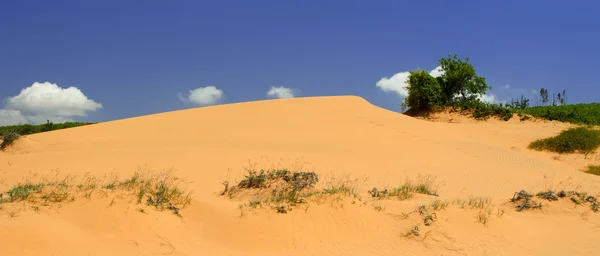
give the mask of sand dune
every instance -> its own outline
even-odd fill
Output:
[[[596,195],[600,190],[600,177],[583,173],[579,169],[600,159],[598,154],[587,157],[571,155],[558,158],[553,154],[529,151],[526,146],[533,140],[554,135],[571,125],[553,122],[472,122],[452,123],[421,120],[376,107],[360,97],[339,96],[270,100],[208,107],[164,113],[26,136],[5,152],[0,152],[0,171],[2,192],[33,173],[83,176],[89,174],[100,176],[113,172],[126,177],[140,168],[157,170],[174,169],[177,176],[185,178],[185,186],[194,192],[191,206],[182,211],[182,219],[168,212],[149,211],[144,214],[136,210],[137,206],[123,199],[100,198],[56,205],[36,212],[19,208],[17,216],[9,216],[9,208],[0,210],[0,255],[597,255],[600,249],[596,239],[600,233],[600,215],[583,206],[576,207],[568,201],[552,203],[537,211],[516,212],[508,200],[518,190],[577,189]],[[309,208],[282,214],[271,211],[249,211],[240,216],[239,202],[218,195],[223,180],[241,180],[248,164],[260,168],[280,167],[315,171],[321,176],[346,174],[362,181],[359,187],[366,201],[369,197],[366,191],[374,187],[397,186],[408,178],[433,177],[439,185],[439,198],[448,201],[473,196],[489,198],[494,206],[491,219],[485,226],[477,222],[478,211],[451,206],[437,213],[438,220],[430,227],[424,227],[420,237],[402,237],[403,233],[420,220],[418,216],[403,218],[398,216],[432,199],[421,195],[405,201],[385,200],[378,202],[384,210],[374,210],[373,202],[357,203],[347,198],[337,203],[311,204]]]

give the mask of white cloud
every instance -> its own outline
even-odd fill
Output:
[[[276,87],[272,86],[274,87],[269,88],[271,89],[267,92],[267,96],[275,98],[294,98],[296,93],[292,88],[282,87],[284,86]]]
[[[41,83],[36,82],[32,85],[22,90],[19,95],[9,98],[6,102],[6,108],[11,109],[18,110],[24,114],[43,115],[52,115],[68,117],[81,116],[86,116],[88,111],[95,111],[103,107],[101,104],[89,99],[77,87],[62,88],[55,84],[47,82]]]
[[[29,123],[29,121],[22,115],[20,111],[16,110],[4,109],[0,109],[0,126],[15,125],[17,125]]]
[[[510,84],[505,84],[504,87],[505,89],[509,89],[510,88]]]
[[[385,77],[379,80],[376,84],[382,91],[387,92],[393,92],[398,94],[399,96],[404,97],[408,96],[408,91],[407,93],[406,86],[407,86],[406,81],[410,73],[407,71],[401,72],[396,74],[389,78]],[[445,72],[441,68],[441,66],[439,66],[429,72],[431,76],[436,77],[440,76]]]
[[[430,75],[434,77],[438,77],[444,74],[444,70],[440,67],[442,66],[439,66],[434,69],[430,71]]]
[[[499,103],[499,102],[494,94],[487,94],[483,95],[479,95],[478,98],[482,101],[488,103]]]
[[[214,86],[205,86],[207,87],[202,87],[189,91],[187,96],[185,98],[180,92],[178,95],[179,99],[184,102],[189,102],[193,104],[201,106],[212,105],[216,104],[222,99],[224,95],[223,91],[219,89]]]
[[[87,112],[91,112],[103,108],[102,104],[93,101],[83,94],[81,90],[75,87],[61,88],[56,84],[48,82],[41,83],[35,82],[29,87],[22,89],[20,94],[6,99],[5,109],[0,109],[0,125],[12,125],[29,123],[34,124],[44,123],[47,119],[52,122],[60,122],[73,121],[72,117],[82,117],[87,116]]]

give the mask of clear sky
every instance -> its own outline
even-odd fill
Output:
[[[510,1],[388,1],[384,0],[370,1],[292,1],[230,0],[212,1],[31,1],[0,1],[0,99],[0,124],[69,120],[105,121],[199,106],[295,96],[358,95],[379,106],[398,112],[402,98],[399,82],[403,71],[420,69],[436,69],[438,59],[452,53],[470,58],[479,73],[493,88],[486,99],[503,101],[523,95],[534,98],[532,91],[544,87],[553,93],[566,89],[569,103],[600,101],[596,62],[600,57],[600,1],[550,1],[532,0]]]

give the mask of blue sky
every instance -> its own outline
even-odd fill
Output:
[[[600,3],[595,1],[344,1],[147,1],[3,1],[0,5],[0,97],[3,101],[0,107],[0,124],[15,122],[39,122],[46,119],[63,120],[105,121],[199,106],[268,99],[277,95],[266,95],[272,86],[290,88],[293,96],[358,95],[381,107],[399,112],[402,96],[396,92],[383,90],[375,84],[383,78],[390,78],[399,73],[420,68],[433,71],[439,58],[455,53],[470,58],[479,75],[486,77],[496,101],[522,95],[532,96],[532,91],[544,86],[552,93],[567,89],[569,103],[598,101],[600,94],[595,65],[600,56],[600,19],[597,15]]]

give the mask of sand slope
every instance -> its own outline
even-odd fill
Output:
[[[183,219],[166,212],[135,212],[135,206],[122,200],[108,208],[110,199],[79,201],[39,212],[21,211],[15,218],[0,209],[0,255],[342,255],[597,255],[600,249],[596,239],[600,233],[600,214],[561,201],[536,212],[514,212],[510,205],[503,205],[516,191],[574,187],[595,194],[600,193],[600,177],[585,174],[578,170],[599,159],[597,154],[585,159],[581,156],[563,156],[557,160],[553,154],[529,151],[526,147],[530,141],[556,134],[570,125],[553,122],[527,122],[445,123],[420,120],[376,107],[359,97],[339,96],[262,101],[216,106],[158,114],[27,136],[20,140],[6,152],[0,152],[0,172],[3,191],[32,172],[42,174],[53,172],[80,176],[89,173],[100,176],[113,171],[126,177],[139,167],[158,170],[173,168],[178,176],[190,181],[185,185],[194,191],[193,205],[183,211]],[[419,197],[403,202],[385,201],[385,211],[376,211],[372,207],[349,203],[335,206],[324,204],[284,214],[272,212],[250,212],[241,217],[237,202],[218,196],[223,180],[239,180],[249,162],[258,168],[281,167],[313,170],[321,175],[345,173],[364,180],[360,187],[365,191],[374,187],[394,186],[419,175],[430,175],[440,183],[439,198],[449,200],[474,196],[489,197],[505,214],[494,218],[485,226],[476,221],[477,212],[451,207],[441,212],[426,236],[407,238],[401,236],[417,219],[400,219],[397,215],[429,199]]]

